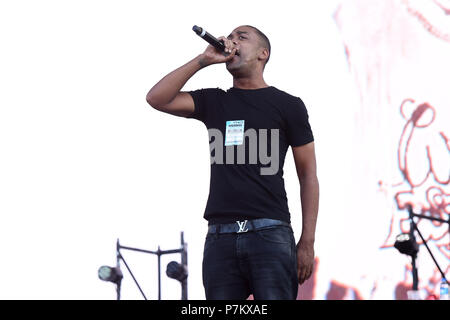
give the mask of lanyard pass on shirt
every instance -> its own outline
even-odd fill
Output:
[[[240,145],[243,143],[244,133],[244,120],[233,120],[231,121],[226,121],[225,143],[225,146],[236,145]]]

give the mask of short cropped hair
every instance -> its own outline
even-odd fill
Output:
[[[269,55],[266,61],[265,60],[264,68],[268,61],[269,61],[271,53],[271,47],[270,42],[267,36],[257,28],[253,26],[247,25],[243,25],[246,27],[252,28],[256,33],[260,40],[260,43],[261,47],[265,48],[269,51]]]

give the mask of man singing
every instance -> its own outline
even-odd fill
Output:
[[[299,285],[310,277],[313,269],[315,233],[319,198],[319,187],[316,171],[314,140],[305,106],[301,99],[267,84],[263,77],[264,68],[269,59],[271,50],[269,39],[259,30],[253,26],[246,25],[235,28],[227,38],[219,37],[225,44],[225,53],[209,45],[204,52],[164,77],[147,93],[147,102],[155,109],[177,116],[196,119],[203,122],[208,130],[211,154],[211,169],[210,190],[204,216],[208,224],[203,256],[203,283],[207,299],[237,300],[246,299],[251,294],[257,299],[296,299]],[[300,239],[296,245],[292,229],[283,176],[283,168],[286,152],[291,145],[301,189],[300,196],[302,208],[302,230]],[[216,63],[224,63],[233,77],[233,87],[225,91],[218,88],[210,88],[191,91],[180,91],[188,80],[200,69]]]

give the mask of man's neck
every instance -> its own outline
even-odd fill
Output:
[[[248,78],[233,78],[233,86],[234,88],[247,89],[255,89],[264,88],[269,86],[264,80],[263,78],[254,79]]]

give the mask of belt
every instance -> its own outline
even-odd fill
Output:
[[[290,223],[278,220],[272,219],[263,218],[259,219],[236,221],[235,223],[225,224],[216,224],[208,226],[208,233],[244,233],[250,231],[254,231],[268,228],[278,226],[286,226],[291,227]]]

